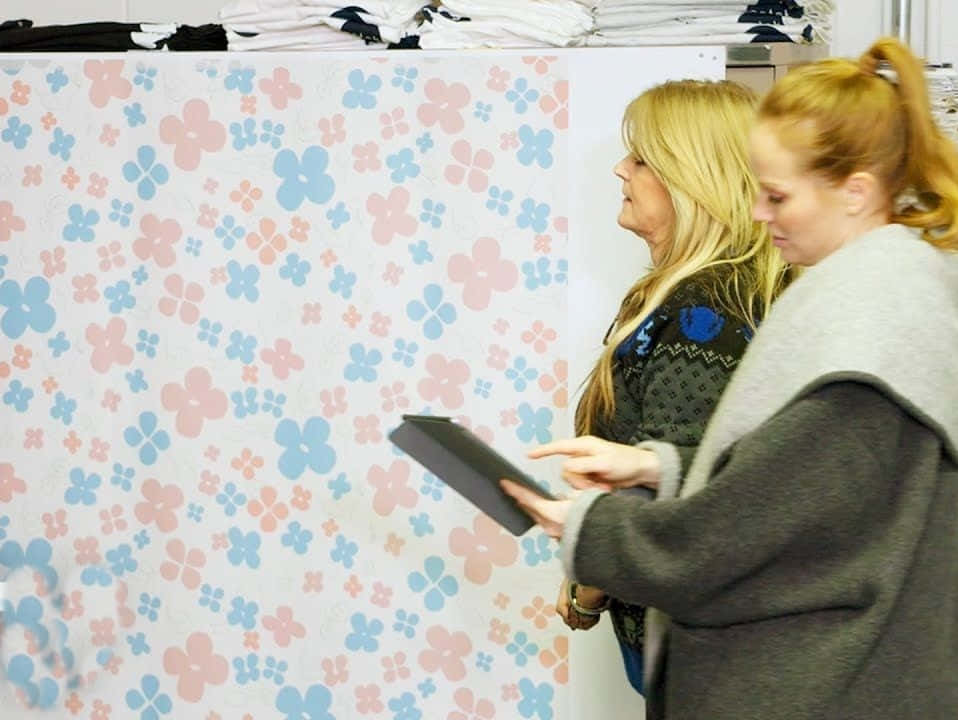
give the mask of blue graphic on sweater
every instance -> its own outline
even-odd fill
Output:
[[[701,343],[708,342],[716,338],[720,333],[725,323],[725,318],[708,307],[702,306],[684,307],[680,312],[680,324],[682,331],[689,340]]]

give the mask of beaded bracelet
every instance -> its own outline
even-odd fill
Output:
[[[574,611],[581,615],[590,616],[598,616],[608,608],[610,604],[610,598],[607,597],[604,603],[600,606],[596,608],[587,608],[582,606],[577,602],[576,593],[579,584],[571,581],[568,585],[568,600],[570,605]]]

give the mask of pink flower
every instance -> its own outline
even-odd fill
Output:
[[[283,110],[287,107],[289,99],[300,99],[302,95],[302,87],[290,81],[290,74],[288,69],[282,67],[274,68],[272,79],[264,78],[260,80],[259,85],[260,90],[269,97],[274,108]]]
[[[17,231],[23,231],[26,226],[25,221],[20,217],[13,214],[13,205],[8,201],[4,200],[0,202],[0,242],[5,242],[10,240],[12,232]]]
[[[127,529],[127,522],[122,518],[123,510],[122,506],[115,504],[108,510],[106,509],[100,510],[99,515],[102,522],[101,528],[101,532],[106,535],[110,534],[115,530],[121,531]]]
[[[99,198],[103,198],[106,192],[106,188],[109,183],[109,179],[105,177],[101,176],[97,173],[92,173],[90,177],[90,184],[87,190],[88,194]]]
[[[404,271],[404,269],[393,262],[389,261],[382,276],[383,281],[395,286],[398,284],[400,277]]]
[[[382,337],[385,337],[388,333],[391,322],[390,318],[378,312],[374,312],[372,318],[369,329],[372,334]]]
[[[347,310],[347,312],[342,315],[343,322],[352,329],[354,329],[362,319],[362,315],[358,313],[357,308],[351,304]]]
[[[522,607],[522,616],[527,619],[531,620],[537,629],[544,629],[547,625],[550,618],[554,614],[556,609],[554,605],[546,603],[544,599],[540,596],[536,596],[529,605]]]
[[[279,521],[288,517],[289,512],[285,503],[277,501],[278,494],[274,487],[265,486],[260,489],[260,500],[254,499],[249,502],[247,508],[251,516],[256,517],[262,516],[260,523],[261,530],[265,532],[272,532],[278,527]]]
[[[248,247],[252,250],[259,249],[258,257],[262,264],[267,265],[274,263],[279,254],[285,250],[287,245],[285,236],[275,232],[277,228],[276,223],[268,218],[262,218],[259,224],[260,233],[252,232],[248,234],[246,240]]]
[[[74,300],[78,303],[88,302],[93,302],[99,299],[100,294],[96,287],[97,280],[95,275],[89,273],[81,276],[75,276],[72,280],[72,284],[76,290],[73,295]]]
[[[135,514],[139,521],[145,525],[155,521],[158,529],[162,532],[170,532],[178,526],[178,521],[174,511],[183,504],[183,494],[178,486],[171,484],[163,486],[154,478],[148,478],[141,487],[141,491],[146,501],[139,503],[135,506]]]
[[[115,642],[114,627],[113,619],[106,617],[99,620],[91,620],[89,624],[91,632],[91,641],[94,646],[110,646]]]
[[[102,407],[114,413],[117,409],[117,405],[120,399],[120,396],[111,390],[105,390],[101,404]]]
[[[322,576],[322,572],[318,571],[314,572],[306,571],[304,579],[303,592],[321,592],[323,588]]]
[[[42,165],[37,165],[31,166],[29,165],[24,167],[24,176],[21,183],[24,187],[28,187],[31,185],[39,186],[42,182]]]
[[[446,166],[444,176],[448,182],[454,185],[460,185],[466,178],[468,187],[474,192],[484,192],[488,185],[488,178],[486,171],[490,170],[494,162],[494,156],[489,151],[482,149],[478,150],[473,154],[471,145],[468,141],[461,139],[452,144],[451,153],[458,164],[451,164]]]
[[[533,65],[533,68],[537,74],[542,75],[548,71],[549,65],[557,60],[557,56],[524,56],[522,59],[523,63],[529,65]]]
[[[85,331],[85,337],[92,347],[90,360],[92,368],[100,373],[106,373],[113,364],[128,365],[133,361],[133,351],[132,347],[123,343],[126,328],[126,324],[123,319],[115,317],[110,319],[105,327],[101,327],[92,322]]]
[[[182,233],[180,225],[173,219],[161,220],[151,213],[141,219],[140,227],[144,234],[136,239],[133,243],[134,253],[142,260],[147,260],[152,256],[159,267],[167,267],[173,264],[176,258],[173,248],[173,243],[178,242]]]
[[[241,97],[240,107],[240,111],[245,114],[252,115],[256,114],[256,110],[257,100],[256,96],[245,95]]]
[[[500,136],[500,149],[506,150],[518,147],[519,143],[516,130],[511,132],[503,133]]]
[[[373,465],[367,475],[367,480],[376,490],[372,503],[374,511],[381,516],[389,516],[397,506],[412,508],[417,505],[419,494],[408,485],[410,469],[408,463],[402,460],[394,460],[387,471],[379,465]]]
[[[61,177],[61,181],[69,190],[73,190],[80,181],[80,177],[76,172],[72,166],[69,166]]]
[[[370,602],[375,605],[385,608],[389,606],[390,599],[393,593],[392,589],[381,584],[381,582],[375,581],[373,588],[373,592],[370,599]]]
[[[167,115],[161,121],[159,127],[160,138],[164,143],[174,145],[174,163],[182,170],[191,171],[196,169],[200,163],[202,152],[216,152],[224,147],[226,140],[226,130],[222,124],[210,118],[210,107],[204,100],[196,98],[186,101],[182,111],[182,120],[174,115]]]
[[[310,228],[310,223],[307,221],[295,215],[291,220],[291,227],[288,234],[291,238],[299,242],[306,242],[308,238],[308,232]]]
[[[45,250],[41,252],[40,257],[43,264],[43,273],[45,277],[50,278],[58,274],[65,272],[66,266],[64,259],[65,255],[65,250],[61,247],[57,247],[51,252]],[[0,224],[2,224],[2,202],[0,202]]]
[[[403,393],[405,386],[401,381],[396,381],[390,386],[384,386],[380,389],[380,393],[384,399],[382,409],[386,412],[392,412],[395,408],[406,409],[409,405],[409,400]]]
[[[349,675],[347,668],[347,659],[344,655],[340,655],[335,658],[326,658],[322,660],[321,665],[325,673],[323,682],[328,686],[332,686],[337,684],[347,682]]]
[[[425,366],[430,376],[420,381],[417,387],[421,397],[428,402],[438,399],[445,408],[454,409],[461,407],[464,401],[464,396],[461,388],[468,380],[470,376],[469,366],[462,360],[448,360],[440,354],[433,354],[427,358]]]
[[[339,386],[331,391],[323,389],[320,393],[320,400],[322,404],[322,412],[323,416],[329,418],[339,414],[344,414],[348,408],[345,398],[345,387]]]
[[[497,92],[505,92],[508,88],[508,82],[510,78],[510,73],[502,69],[497,66],[493,66],[489,72],[489,78],[487,82],[487,88]]]
[[[355,440],[358,444],[364,444],[368,442],[377,443],[381,441],[383,436],[379,428],[380,421],[377,415],[370,415],[363,417],[356,417],[353,422],[356,429]]]
[[[401,107],[397,107],[390,113],[382,113],[380,116],[380,122],[383,126],[381,133],[384,139],[390,139],[395,135],[403,135],[409,132],[409,126],[403,119],[404,115],[404,111]]]
[[[497,523],[484,514],[477,514],[473,522],[473,532],[471,533],[463,527],[455,527],[449,534],[449,547],[453,555],[465,558],[464,576],[472,582],[481,585],[487,583],[491,577],[493,566],[505,567],[511,565],[518,556],[518,544],[512,536],[503,531]]]
[[[206,562],[205,554],[199,548],[191,548],[188,552],[185,545],[180,539],[173,539],[167,543],[166,550],[170,559],[161,563],[160,574],[164,579],[173,582],[179,578],[186,589],[192,590],[198,587],[202,579],[198,569],[204,567]]]
[[[356,575],[352,574],[342,588],[354,599],[359,595],[363,588]]]
[[[467,673],[463,659],[472,651],[472,645],[468,635],[462,632],[451,633],[441,626],[433,626],[426,632],[426,638],[430,648],[422,651],[418,658],[420,666],[428,672],[442,671],[448,681],[458,681],[463,679]]]
[[[288,378],[290,370],[302,370],[304,366],[303,358],[293,353],[291,341],[281,338],[275,341],[273,349],[263,349],[260,354],[261,359],[272,368],[274,376],[279,379],[284,380]]]
[[[59,509],[54,514],[48,513],[44,513],[41,518],[45,526],[45,535],[48,539],[52,540],[58,537],[66,535],[68,528],[65,521],[66,517],[66,513],[63,509]]]
[[[61,615],[67,620],[83,616],[85,609],[82,603],[82,593],[79,591],[73,591],[68,595],[64,592],[63,600],[63,604],[61,608]]]
[[[407,679],[412,673],[406,665],[406,655],[402,652],[395,652],[392,657],[386,657],[382,658],[381,662],[384,668],[383,680],[387,682],[393,682],[399,679]]]
[[[521,334],[521,338],[524,343],[532,345],[535,352],[540,354],[546,351],[550,342],[554,341],[557,337],[557,333],[554,329],[545,327],[544,323],[540,320],[536,320],[530,329],[525,331]]]
[[[243,180],[238,187],[231,191],[229,196],[230,200],[240,205],[243,210],[248,213],[254,209],[255,205],[262,197],[263,193],[261,188],[253,186],[249,180]],[[213,225],[205,225],[209,228]],[[203,205],[200,210],[207,206]]]
[[[51,112],[47,112],[41,119],[45,130],[49,131],[53,127],[57,124],[57,119]]]
[[[562,408],[567,407],[568,403],[567,376],[568,366],[566,360],[557,360],[553,366],[553,371],[554,375],[544,374],[540,376],[538,382],[539,386],[543,391],[548,392],[555,390],[552,397],[553,404],[557,407]]]
[[[23,479],[15,476],[13,465],[9,463],[0,463],[0,502],[11,502],[15,493],[25,494],[26,490],[26,485]]]
[[[378,713],[383,711],[384,706],[380,698],[381,689],[376,685],[372,684],[366,685],[359,685],[355,688],[355,692],[357,700],[356,709],[360,714]]]
[[[204,290],[199,284],[191,282],[185,285],[183,279],[177,272],[166,277],[164,281],[164,287],[169,296],[159,299],[158,308],[162,314],[171,317],[179,310],[179,316],[182,322],[191,325],[197,321],[200,313],[197,304],[204,298]]]
[[[118,580],[116,590],[114,596],[116,604],[118,620],[121,627],[127,628],[133,625],[135,621],[135,616],[132,610],[126,606],[128,595],[128,588],[125,582]]]
[[[115,146],[118,137],[121,132],[117,129],[113,128],[110,124],[104,124],[102,130],[99,140],[103,144],[107,145],[111,147]]]
[[[489,356],[487,359],[487,365],[493,369],[504,370],[510,353],[505,349],[495,344],[489,347]]]
[[[132,85],[127,79],[121,77],[125,62],[124,60],[87,60],[83,67],[84,75],[92,81],[89,92],[89,99],[95,107],[101,108],[106,106],[111,97],[126,99],[131,95]]]
[[[199,208],[200,212],[197,222],[200,226],[211,229],[216,226],[216,220],[219,214],[219,210],[206,203],[202,203]]]
[[[425,94],[429,101],[419,106],[417,113],[418,118],[423,125],[430,127],[438,123],[440,128],[448,134],[459,133],[464,127],[464,121],[462,115],[459,111],[467,105],[470,99],[470,92],[466,85],[459,83],[448,85],[441,79],[434,78],[425,83]]]
[[[207,633],[194,632],[186,640],[186,652],[175,646],[167,649],[164,654],[163,661],[165,671],[172,675],[178,675],[177,692],[179,697],[189,702],[198,702],[203,698],[205,684],[220,685],[227,681],[229,670],[227,660],[222,656],[214,653],[212,641]]]
[[[472,310],[482,310],[488,307],[493,291],[503,292],[508,291],[515,287],[518,281],[518,269],[512,261],[501,259],[499,243],[492,238],[484,237],[478,239],[473,245],[471,258],[459,252],[450,258],[447,268],[450,279],[454,282],[463,283],[463,303]]]
[[[161,390],[161,400],[165,409],[176,413],[175,425],[178,432],[185,437],[195,438],[201,434],[205,419],[221,419],[229,408],[226,394],[212,385],[212,377],[207,369],[198,366],[191,369],[186,373],[183,385],[168,383]]]
[[[76,538],[73,543],[73,546],[77,551],[75,558],[76,563],[81,565],[86,564],[95,564],[100,563],[102,558],[100,554],[97,550],[98,546],[98,539],[92,535],[84,538]]]
[[[553,643],[554,651],[547,649],[542,650],[539,656],[540,661],[544,667],[549,668],[555,666],[553,673],[553,677],[558,684],[566,684],[568,681],[568,649],[569,639],[566,635],[555,636]]]
[[[293,619],[293,613],[292,608],[285,606],[281,606],[277,608],[276,617],[270,616],[265,616],[262,621],[263,626],[268,630],[273,632],[274,639],[279,647],[287,647],[293,638],[304,638],[306,633],[304,626]]]
[[[542,96],[539,102],[540,108],[546,114],[554,114],[553,123],[557,129],[564,130],[568,128],[568,81],[563,80],[557,82],[554,87],[554,96],[546,94]]]
[[[321,144],[327,147],[345,140],[346,135],[344,127],[344,116],[338,113],[329,118],[321,118],[317,124],[322,133],[320,140]],[[370,145],[375,145],[371,142]]]
[[[358,172],[373,171],[377,170],[381,168],[381,162],[378,156],[379,146],[373,142],[368,142],[361,145],[355,145],[352,150],[352,155],[356,158],[353,165],[354,169]]]
[[[456,690],[453,697],[460,711],[451,711],[447,717],[447,720],[491,720],[495,714],[495,708],[491,701],[484,699],[475,700],[473,694],[472,690],[464,687]]]
[[[24,449],[29,449],[34,448],[39,449],[43,447],[43,428],[25,428],[25,437],[23,445]]]
[[[100,258],[99,266],[100,270],[105,272],[114,267],[119,268],[125,266],[125,259],[121,252],[121,244],[117,241],[112,241],[108,245],[97,247],[97,253]]]
[[[406,212],[410,199],[410,192],[402,187],[397,186],[390,191],[388,198],[384,198],[376,192],[367,198],[366,208],[375,218],[372,227],[372,237],[375,242],[381,245],[389,244],[396,233],[408,237],[414,235],[418,227],[418,223],[414,217]]]

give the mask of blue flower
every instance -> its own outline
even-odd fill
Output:
[[[553,720],[553,711],[551,705],[554,694],[554,688],[548,683],[544,682],[536,686],[529,678],[522,678],[517,685],[522,697],[517,707],[523,718],[531,718],[535,715],[540,720]]]
[[[280,205],[289,212],[298,209],[305,198],[316,204],[323,204],[332,198],[335,190],[335,184],[333,178],[325,172],[329,158],[327,151],[322,147],[313,145],[306,148],[300,160],[294,151],[287,149],[280,151],[274,159],[273,168],[274,174],[283,179],[276,196]]]
[[[331,223],[333,229],[337,229],[350,220],[352,215],[347,211],[344,202],[339,202],[335,207],[327,211],[326,216]]]
[[[380,620],[376,619],[369,621],[363,613],[357,612],[351,616],[350,623],[354,631],[347,635],[345,642],[347,649],[354,651],[363,650],[367,652],[375,652],[379,646],[379,642],[376,637],[383,632],[384,626]]]
[[[158,720],[160,714],[168,714],[172,708],[172,703],[168,695],[159,692],[159,681],[156,676],[149,674],[142,676],[140,690],[132,689],[127,692],[125,698],[128,707],[134,711],[143,708],[140,714],[140,720]]]
[[[555,281],[560,284],[564,284],[566,282],[568,269],[568,261],[563,258],[558,259],[556,264]]]
[[[505,94],[505,98],[514,105],[515,112],[519,114],[525,113],[528,108],[529,104],[538,99],[539,93],[537,90],[529,88],[526,78],[517,78],[512,89],[508,90]]]
[[[228,482],[224,487],[223,491],[218,493],[215,499],[218,504],[223,506],[224,512],[227,516],[232,516],[236,513],[237,507],[244,506],[247,500],[246,495],[238,490],[234,483]]]
[[[51,329],[56,319],[56,311],[47,301],[50,293],[50,286],[45,278],[37,276],[29,279],[22,290],[18,282],[12,279],[7,279],[0,283],[0,305],[7,308],[0,322],[0,328],[6,336],[12,339],[19,338],[28,327],[39,333],[44,333]]]
[[[403,635],[408,639],[412,639],[415,635],[416,630],[415,626],[419,623],[421,617],[416,613],[408,613],[402,609],[396,611],[396,621],[392,626],[395,631]]]
[[[134,535],[134,541],[136,544],[138,549],[142,549],[150,543],[150,539],[147,532],[144,528]]]
[[[530,566],[537,566],[540,562],[545,563],[552,559],[553,553],[549,537],[544,533],[539,533],[535,540],[530,537],[524,537],[521,542],[522,546],[526,552],[525,559],[526,564]]]
[[[358,546],[355,542],[349,541],[341,534],[336,536],[335,546],[329,555],[334,562],[341,562],[346,569],[351,568],[354,563],[354,558],[358,551]]]
[[[417,571],[410,573],[408,577],[408,582],[410,589],[417,593],[423,592],[428,586],[429,590],[425,593],[424,603],[428,610],[439,611],[444,607],[446,597],[452,597],[457,593],[459,588],[458,583],[452,575],[443,575],[445,567],[444,561],[439,556],[428,556],[424,563],[425,576]]]
[[[431,677],[428,677],[417,685],[417,686],[423,698],[426,698],[435,693],[437,689],[435,683]]]
[[[170,445],[169,435],[163,430],[157,430],[158,420],[156,415],[152,411],[141,412],[138,418],[139,427],[129,425],[124,432],[124,439],[130,447],[140,446],[138,454],[141,462],[146,465],[151,465],[157,461],[158,451],[166,450]]]
[[[201,342],[205,342],[211,347],[218,347],[219,335],[223,327],[219,321],[212,322],[207,318],[202,318],[199,323],[199,330],[196,338]]]
[[[533,368],[527,366],[527,360],[522,356],[515,356],[513,363],[513,367],[506,369],[505,374],[506,378],[513,381],[513,387],[518,392],[524,391],[527,387],[527,383],[535,379],[539,375],[538,371]]]
[[[446,209],[444,203],[440,202],[435,202],[428,198],[422,202],[423,211],[420,215],[420,220],[427,224],[431,224],[433,228],[439,228],[442,223],[442,216]]]
[[[127,381],[131,392],[136,393],[146,390],[149,386],[144,377],[143,370],[141,369],[137,369],[133,371],[125,373],[125,378]]]
[[[100,486],[101,482],[101,477],[97,474],[92,474],[85,476],[83,470],[78,467],[72,469],[70,473],[70,478],[71,486],[65,491],[64,496],[65,502],[71,505],[83,504],[81,505],[91,506],[95,504],[97,499],[94,490]]]
[[[262,126],[262,132],[260,135],[260,141],[271,146],[275,149],[278,149],[282,143],[281,138],[285,131],[285,126],[281,123],[274,123],[268,119],[263,121]]]
[[[423,332],[426,338],[433,340],[438,339],[443,333],[444,325],[453,323],[457,317],[456,309],[449,303],[442,303],[443,291],[439,284],[430,284],[424,287],[423,296],[424,303],[417,300],[411,301],[407,304],[407,317],[416,322],[426,319],[423,325]]]
[[[19,543],[13,540],[6,541],[0,548],[0,565],[5,565],[9,574],[26,566],[42,575],[47,591],[52,591],[58,585],[58,574],[49,563],[52,555],[52,548],[49,542],[42,538],[35,538],[29,542],[25,552],[21,547]]]
[[[545,257],[540,257],[535,263],[528,261],[522,264],[521,269],[526,276],[525,285],[529,290],[534,290],[540,287],[548,286],[552,280],[552,275],[549,269],[550,265],[550,260]]]
[[[309,543],[313,537],[313,533],[309,530],[301,527],[299,522],[293,521],[288,527],[287,533],[283,534],[281,541],[283,546],[292,548],[296,553],[301,555],[306,553]]]
[[[250,302],[256,302],[259,297],[259,289],[255,286],[260,277],[260,269],[252,264],[242,267],[236,260],[232,260],[226,264],[230,279],[226,287],[227,295],[234,299],[243,297]]]
[[[0,279],[4,278],[5,272],[5,267],[8,263],[8,257],[5,255],[0,255]]]
[[[187,514],[188,518],[198,523],[202,521],[204,511],[204,507],[191,502],[188,506],[188,510]]]
[[[445,484],[442,480],[430,472],[425,472],[423,479],[423,484],[420,489],[420,493],[427,497],[432,497],[433,500],[438,501],[442,499],[442,491]]]
[[[238,527],[232,527],[228,532],[228,537],[231,547],[227,554],[229,562],[236,567],[245,563],[249,568],[254,569],[258,568],[260,564],[260,558],[258,552],[261,542],[261,538],[258,532],[254,531],[244,534]]]
[[[246,684],[247,682],[259,680],[260,672],[258,665],[258,656],[250,652],[245,659],[238,657],[234,658],[233,665],[236,671],[236,682],[241,685]]]
[[[418,69],[414,68],[407,68],[400,65],[394,68],[394,76],[391,82],[393,87],[401,88],[405,93],[411,93],[415,87],[414,82],[418,75]]]
[[[286,714],[281,720],[336,720],[334,716],[328,711],[332,700],[330,691],[323,684],[314,684],[309,687],[304,696],[294,687],[286,686],[278,693],[275,705],[280,712]]]
[[[346,473],[340,473],[335,479],[328,481],[327,485],[332,492],[334,500],[338,500],[351,490],[351,486],[346,477]]]
[[[31,388],[23,386],[22,382],[18,378],[11,381],[7,391],[3,396],[3,401],[5,405],[10,405],[18,412],[26,412],[29,406],[29,402],[34,397],[34,392]]]
[[[145,269],[146,268],[142,265],[132,272],[132,276],[135,281],[137,285],[142,285],[148,278],[148,274]]]
[[[159,341],[159,336],[155,333],[150,333],[144,329],[138,331],[138,341],[135,346],[137,351],[142,352],[149,358],[154,358],[156,355],[156,347]]]
[[[501,190],[498,186],[494,185],[489,188],[488,192],[489,198],[486,203],[486,207],[504,217],[509,213],[509,207],[508,203],[512,201],[514,197],[513,191],[507,190]]]
[[[9,142],[13,144],[15,148],[22,149],[26,147],[27,141],[32,132],[32,128],[29,124],[23,123],[18,116],[11,116],[7,122],[7,126],[0,134],[0,139],[5,142]]]
[[[412,260],[415,264],[420,265],[431,261],[435,258],[429,250],[428,243],[423,240],[416,243],[412,243],[408,245]]]
[[[404,148],[397,153],[387,156],[386,165],[394,171],[389,175],[393,182],[402,183],[405,179],[418,177],[422,168],[415,162],[412,150],[408,148]]]
[[[521,423],[516,432],[517,437],[524,442],[530,442],[534,437],[538,443],[543,444],[552,441],[550,429],[553,418],[553,412],[546,406],[534,411],[528,403],[521,403],[518,408],[518,413]]]
[[[329,289],[334,293],[339,293],[345,300],[351,297],[353,287],[356,281],[356,274],[352,272],[347,272],[342,265],[337,265],[334,269],[334,277],[329,285]]]
[[[486,672],[490,671],[493,660],[493,656],[489,654],[479,651],[481,652],[477,652],[476,661],[476,667]]]
[[[518,666],[524,666],[530,657],[534,657],[538,652],[538,646],[534,643],[529,641],[525,632],[520,631],[515,634],[513,641],[506,646],[506,651],[511,655],[515,655],[515,661]]]
[[[10,524],[10,520],[9,516],[4,515],[0,517],[0,540],[6,539],[6,530]]]
[[[136,68],[136,73],[133,81],[135,85],[140,85],[147,91],[153,90],[154,85],[154,79],[157,74],[157,69],[153,67],[147,67],[141,63],[137,63]]]
[[[279,276],[284,279],[289,279],[295,286],[299,287],[305,284],[307,276],[311,269],[311,264],[306,260],[301,260],[297,253],[291,253],[286,256],[286,263],[279,271]]]
[[[58,358],[71,347],[71,343],[67,340],[64,332],[60,330],[55,337],[48,340],[47,344],[50,349],[54,358]]]
[[[434,146],[434,142],[429,132],[428,131],[416,139],[416,144],[422,154],[424,154]]]
[[[395,351],[391,354],[393,360],[401,363],[408,368],[413,366],[415,359],[415,355],[419,348],[417,343],[413,342],[407,342],[401,338],[397,338],[394,342]]]
[[[152,622],[156,621],[158,617],[158,610],[161,605],[161,601],[159,597],[152,597],[146,593],[141,593],[139,600],[140,604],[138,608],[138,614],[147,618]]]
[[[275,685],[282,685],[284,681],[284,674],[288,669],[288,663],[282,659],[278,661],[271,656],[267,656],[263,673],[264,679],[272,679]]]
[[[424,512],[409,518],[410,525],[412,526],[414,534],[418,537],[434,533],[434,528],[431,523],[428,514]]]
[[[230,334],[230,343],[226,349],[226,356],[230,359],[238,359],[245,364],[251,364],[255,358],[255,349],[258,343],[257,339],[251,335],[243,335],[245,334],[237,329]]]
[[[266,389],[263,394],[263,399],[262,408],[264,413],[271,413],[274,417],[278,418],[282,417],[283,411],[283,407],[286,401],[286,395],[283,393],[274,393],[271,389]]]
[[[35,641],[40,648],[45,647],[49,640],[49,631],[47,626],[43,621],[43,607],[37,597],[31,595],[20,599],[15,607],[10,600],[4,600],[0,608],[5,616],[5,624],[9,629],[18,624],[35,636]]]
[[[51,90],[54,94],[67,85],[69,81],[62,67],[58,67],[52,72],[47,74],[45,78],[49,85]]]
[[[517,217],[517,226],[522,229],[531,226],[536,233],[543,233],[548,227],[548,220],[551,209],[549,205],[545,203],[541,203],[537,204],[532,198],[525,198],[521,204],[522,212]]]
[[[54,156],[58,156],[64,161],[69,160],[72,148],[75,144],[75,136],[63,132],[65,131],[58,127],[54,129],[54,138],[49,147],[49,152]]]
[[[124,106],[123,111],[126,116],[129,127],[132,128],[146,123],[146,117],[139,102],[135,102],[128,105]]]
[[[474,390],[475,395],[485,398],[489,397],[492,386],[492,382],[477,378]]]
[[[237,391],[232,392],[230,397],[235,406],[234,411],[235,418],[242,419],[248,415],[252,415],[258,412],[259,406],[257,399],[257,388],[246,388],[245,392]]]
[[[134,468],[130,467],[126,468],[119,463],[115,463],[113,467],[113,475],[111,478],[111,484],[118,486],[125,491],[129,491],[132,485],[131,481],[135,473]]]
[[[92,209],[85,212],[79,204],[72,204],[68,210],[68,215],[71,222],[64,226],[62,233],[63,239],[68,242],[73,242],[78,240],[82,242],[92,242],[95,237],[95,232],[93,226],[97,224],[100,218],[98,212]]]
[[[144,632],[140,632],[135,635],[128,635],[126,639],[130,645],[132,654],[136,656],[143,654],[149,654],[151,650],[150,646],[147,644]]]
[[[142,200],[151,200],[156,195],[156,186],[164,184],[169,180],[169,172],[163,164],[156,162],[156,151],[151,145],[141,145],[137,151],[136,162],[129,161],[124,164],[122,170],[124,178],[129,182],[137,182],[137,193]]]
[[[395,714],[392,720],[420,720],[422,716],[421,711],[415,706],[415,697],[412,693],[404,692],[400,697],[388,699],[388,706]]]
[[[200,250],[202,246],[202,240],[194,238],[193,236],[188,236],[186,242],[186,252],[196,257],[200,254]]]
[[[224,596],[224,590],[218,587],[214,588],[205,582],[201,587],[201,597],[199,601],[199,606],[204,606],[215,612],[219,612],[221,605],[221,601]]]
[[[288,479],[297,480],[308,467],[318,474],[324,474],[332,469],[336,461],[336,452],[327,442],[330,428],[326,420],[320,417],[311,417],[304,424],[302,430],[296,422],[288,418],[281,421],[275,430],[274,439],[284,450],[278,461],[279,470]]]
[[[344,378],[352,383],[361,380],[368,382],[376,381],[378,374],[375,368],[382,360],[382,354],[377,349],[372,349],[367,352],[362,344],[356,343],[351,345],[349,351],[352,362],[347,364],[344,371]]]
[[[134,307],[136,303],[135,299],[130,293],[130,283],[122,279],[116,285],[105,288],[103,294],[105,299],[110,300],[109,309],[112,313],[117,314],[123,311],[123,309],[130,309]]]
[[[246,603],[242,596],[238,596],[231,601],[232,610],[228,613],[227,618],[230,625],[239,625],[248,630],[252,630],[256,625],[256,615],[258,611],[258,604],[252,601]]]
[[[128,544],[124,543],[114,549],[106,551],[105,556],[106,560],[110,563],[110,569],[113,574],[120,578],[125,572],[132,572],[136,570],[138,566],[137,561],[132,558],[132,549]]]
[[[517,152],[517,159],[523,166],[530,166],[534,163],[538,164],[540,168],[547,169],[553,165],[553,158],[551,150],[554,139],[553,133],[548,128],[536,132],[528,125],[523,124],[519,129],[518,136],[521,146]]]
[[[242,124],[235,122],[231,123],[229,127],[230,133],[234,136],[233,145],[234,149],[238,150],[242,150],[246,147],[253,147],[257,142],[256,124],[254,118],[247,118]]]
[[[374,93],[380,89],[382,82],[378,75],[372,75],[367,79],[361,70],[353,69],[347,77],[351,89],[345,92],[342,99],[343,104],[346,108],[353,109],[360,107],[367,109],[373,109],[376,105],[377,99]]]
[[[133,204],[130,202],[124,202],[117,198],[111,201],[111,211],[107,218],[112,222],[116,222],[123,228],[130,226],[130,215],[133,209]]]
[[[245,235],[245,228],[236,224],[235,218],[231,215],[225,215],[214,231],[215,237],[221,239],[224,249],[229,250],[233,248],[237,240],[241,240]]]
[[[474,116],[484,122],[488,122],[490,118],[490,114],[492,110],[492,105],[477,100],[473,114]]]
[[[107,569],[101,566],[95,565],[87,565],[81,573],[81,582],[87,586],[95,586],[106,587],[112,584],[113,577]]]
[[[73,413],[76,410],[77,404],[75,400],[67,398],[63,392],[57,392],[50,414],[54,419],[61,419],[64,425],[68,426],[72,423]]]
[[[22,654],[17,654],[12,657],[6,669],[6,675],[12,685],[22,691],[25,697],[27,707],[44,709],[51,708],[56,701],[59,693],[59,685],[51,678],[45,677],[33,683],[34,664],[31,658]]]
[[[237,66],[232,66],[224,79],[224,87],[228,90],[236,90],[245,96],[253,92],[253,79],[256,71],[252,68],[241,68]]]

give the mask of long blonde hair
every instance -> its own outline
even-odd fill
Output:
[[[932,115],[923,65],[907,48],[894,38],[880,38],[856,61],[845,59],[828,59],[797,68],[779,81],[762,101],[758,114],[759,120],[771,122],[780,140],[804,162],[806,168],[835,183],[841,182],[857,171],[873,172],[887,194],[891,221],[921,229],[923,238],[937,247],[958,251],[958,149],[938,128]],[[894,72],[886,78],[883,62]],[[899,202],[910,195],[911,201]]]
[[[585,389],[577,409],[575,422],[577,435],[593,432],[598,420],[610,418],[614,411],[613,373],[615,348],[628,337],[679,282],[706,269],[717,270],[702,274],[702,281],[715,304],[752,326],[764,315],[784,284],[784,265],[778,252],[771,244],[764,225],[753,220],[752,211],[757,186],[749,166],[747,141],[757,101],[753,92],[734,83],[685,80],[668,82],[644,92],[627,106],[622,123],[623,140],[630,153],[643,160],[663,185],[671,198],[675,217],[668,248],[658,264],[632,286],[622,302],[609,340],[585,383]]]

